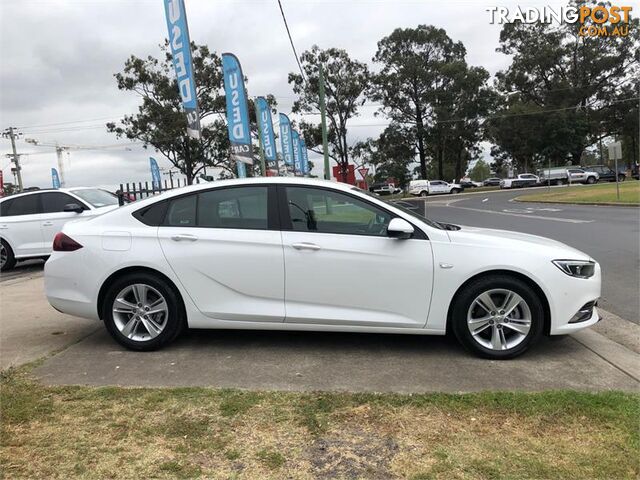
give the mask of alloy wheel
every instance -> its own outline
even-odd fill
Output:
[[[118,293],[113,302],[112,309],[114,324],[121,334],[131,340],[143,342],[153,339],[161,333],[167,325],[168,315],[168,305],[166,300],[160,292],[149,285],[137,283],[127,286]]]
[[[467,326],[474,340],[483,347],[492,350],[507,350],[515,347],[524,341],[532,327],[532,316],[530,308],[524,299],[515,292],[507,289],[492,289],[479,294],[470,305],[467,316]]]
[[[7,250],[5,246],[1,241],[0,244],[0,268],[4,267],[6,263],[8,258],[8,254]]]

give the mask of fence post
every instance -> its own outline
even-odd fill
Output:
[[[148,184],[148,181],[145,181],[145,187],[146,197],[147,199],[150,195],[149,194]]]

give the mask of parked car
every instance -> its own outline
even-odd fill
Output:
[[[565,167],[554,167],[550,169],[549,168],[539,171],[540,182],[543,184],[548,182],[555,185],[573,183],[595,184],[599,178],[598,173],[590,170],[586,170],[576,167]]]
[[[615,182],[617,177],[618,181],[622,182],[626,179],[626,175],[622,172],[620,172],[616,175],[615,171],[609,167],[605,165],[593,165],[595,166],[580,167],[585,170],[592,171],[598,174],[598,182]]]
[[[514,178],[504,179],[500,181],[500,189],[513,188],[520,188],[534,186],[539,184],[540,180],[538,176],[533,174],[527,173],[519,174]]]
[[[442,194],[461,193],[464,189],[460,184],[450,183],[440,180],[414,180],[410,182],[408,192],[413,195],[420,196],[425,196],[433,194]]]
[[[379,195],[390,195],[396,192],[396,188],[392,184],[384,183],[375,183],[370,186],[369,189],[370,192],[375,193]]]
[[[94,188],[83,188],[77,187],[52,190],[39,190],[17,194],[0,199],[0,270],[5,271],[13,268],[17,260],[45,257],[51,254],[53,240],[56,233],[60,231],[65,223],[70,220],[97,216],[118,207],[118,197],[105,190]]]
[[[501,179],[497,177],[491,177],[486,179],[482,182],[483,184],[483,186],[499,186],[500,184]]]
[[[474,188],[479,187],[483,185],[481,182],[476,182],[469,180],[461,180],[457,183],[464,188]]]
[[[132,203],[85,222],[68,222],[54,240],[54,251],[45,265],[45,293],[55,309],[77,316],[101,320],[116,341],[133,350],[158,349],[175,339],[184,328],[288,330],[427,334],[443,335],[450,329],[464,346],[481,356],[500,360],[520,355],[544,334],[558,335],[571,333],[592,325],[600,319],[594,306],[601,293],[600,265],[588,255],[556,241],[526,234],[438,223],[346,184],[299,178],[272,177],[229,180],[191,186]]]

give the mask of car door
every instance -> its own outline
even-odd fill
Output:
[[[11,247],[16,258],[43,255],[47,253],[43,240],[40,223],[41,218],[39,194],[34,193],[32,194],[23,195],[13,198],[9,198],[0,204],[0,236],[6,239]]]
[[[394,214],[358,197],[329,188],[287,185],[278,187],[283,231],[282,235],[285,264],[285,286],[286,322],[300,324],[336,325],[358,327],[421,328],[426,324],[432,288],[433,266],[431,246],[425,234],[417,228],[412,239],[402,240],[388,237],[386,229]]]
[[[44,248],[51,252],[53,239],[57,233],[61,231],[65,223],[71,220],[90,214],[89,207],[75,198],[63,192],[46,192],[39,194],[41,197],[42,207],[41,226]],[[65,206],[74,203],[86,209],[82,213],[64,211]]]
[[[158,229],[158,236],[164,256],[197,307],[204,315],[220,320],[278,322],[284,322],[284,264],[281,234],[279,230],[275,187],[250,185],[210,189],[173,198],[169,201],[163,223]]]

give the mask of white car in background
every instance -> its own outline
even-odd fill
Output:
[[[426,197],[424,196],[435,194],[453,194],[462,192],[464,189],[461,185],[438,180],[412,180],[409,184],[408,192],[413,195]]]
[[[114,340],[133,350],[155,350],[174,340],[184,328],[365,332],[443,335],[451,330],[463,345],[483,358],[504,359],[520,355],[543,335],[568,334],[595,324],[599,319],[595,304],[601,293],[600,265],[587,255],[559,242],[533,235],[437,223],[347,184],[298,178],[270,177],[223,181],[192,186],[133,203],[84,222],[68,222],[54,240],[54,251],[45,265],[45,289],[50,304],[61,312],[102,321]]]
[[[51,254],[54,235],[59,232],[67,221],[100,215],[118,207],[118,197],[103,189],[87,187],[78,187],[49,190],[37,190],[0,198],[0,270],[5,271],[13,268],[17,260],[46,257]]]
[[[515,188],[520,188],[534,186],[540,183],[540,178],[536,175],[528,173],[518,174],[516,178],[509,178],[500,180],[500,189]]]

